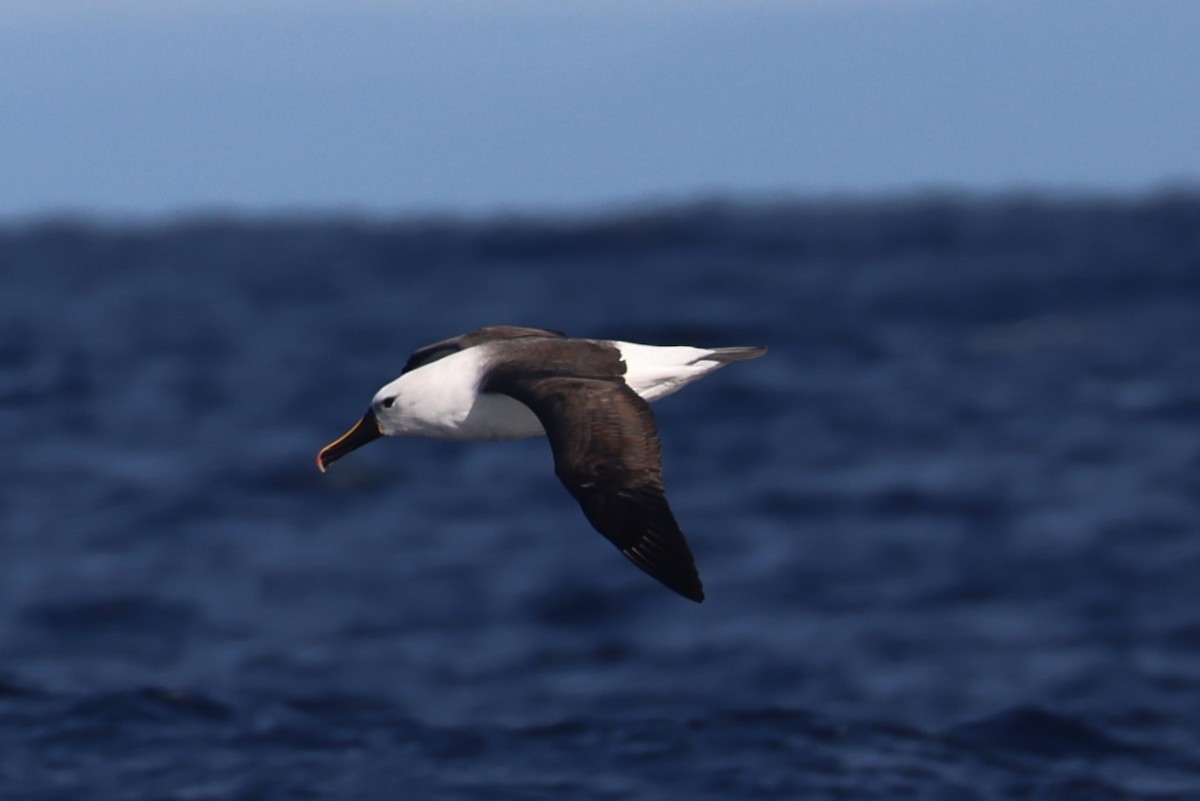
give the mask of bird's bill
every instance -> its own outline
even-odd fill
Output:
[[[317,466],[323,472],[333,462],[354,450],[382,436],[378,421],[373,411],[369,409],[364,416],[346,433],[320,450],[317,456]]]

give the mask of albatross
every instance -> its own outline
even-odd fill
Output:
[[[727,364],[763,356],[766,348],[663,346],[571,337],[557,331],[511,326],[489,326],[414,350],[398,377],[378,390],[364,416],[345,434],[320,450],[316,462],[322,472],[338,459],[380,436],[419,436],[455,440],[508,440],[544,435],[550,440],[556,473],[594,528],[646,573],[689,600],[703,602],[705,593],[690,549],[665,496],[658,431],[649,405]]]

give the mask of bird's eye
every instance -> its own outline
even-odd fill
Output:
[[[382,405],[386,408],[390,408],[394,405],[395,401],[395,396],[385,398],[382,402]]]

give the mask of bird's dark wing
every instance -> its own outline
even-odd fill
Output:
[[[500,368],[496,369],[482,389],[509,395],[529,407],[538,417],[548,435],[554,455],[556,474],[577,500],[591,524],[642,570],[678,593],[694,601],[703,601],[704,594],[693,556],[667,502],[662,476],[660,444],[650,407],[617,376],[601,377],[528,373]]]
[[[410,356],[400,374],[406,373],[456,352],[485,342],[526,337],[553,338],[562,338],[566,336],[561,332],[543,329],[509,326],[488,326],[465,334],[440,341],[415,350]]]

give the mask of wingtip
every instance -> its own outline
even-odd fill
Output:
[[[693,569],[691,576],[677,577],[673,580],[668,581],[663,578],[658,578],[663,584],[683,597],[695,603],[703,603],[706,597],[704,588],[698,572]]]
[[[681,536],[680,541],[684,549],[683,554],[675,553],[662,560],[662,552],[654,553],[659,547],[654,541],[643,540],[634,547],[621,550],[627,558],[667,589],[697,603],[704,603],[704,586],[696,569],[696,563]]]
[[[694,603],[701,604],[706,601],[706,593],[697,575],[694,580],[680,581],[673,581],[661,574],[651,573],[643,567],[644,570],[666,587],[678,595]]]

